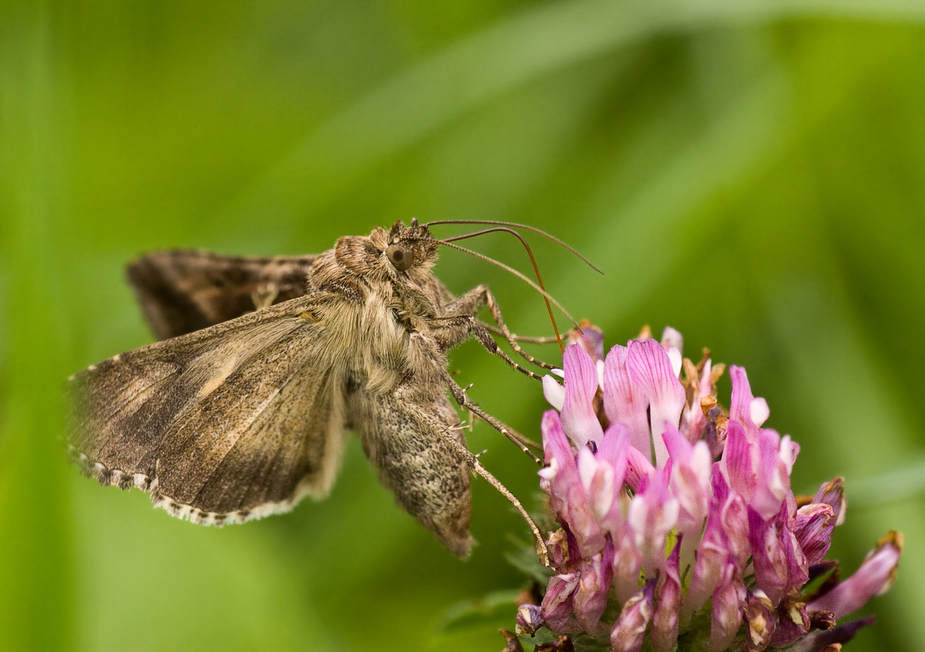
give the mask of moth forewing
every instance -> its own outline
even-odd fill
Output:
[[[178,516],[209,525],[236,522],[290,509],[304,494],[323,495],[333,482],[340,457],[344,429],[355,429],[383,484],[394,493],[399,504],[436,535],[452,552],[464,557],[471,549],[469,475],[475,470],[502,491],[526,517],[542,548],[540,533],[515,498],[482,467],[466,447],[457,416],[446,393],[513,439],[512,431],[473,404],[447,373],[446,351],[473,335],[489,350],[506,358],[477,317],[478,307],[487,304],[510,340],[490,293],[482,286],[455,299],[431,272],[438,246],[426,228],[414,223],[375,230],[367,237],[341,237],[333,249],[316,256],[266,259],[238,258],[198,252],[161,252],[141,258],[130,266],[129,276],[156,334],[169,339],[119,355],[76,374],[70,382],[73,410],[71,448],[84,470],[102,483],[151,491],[153,501]]]
[[[331,308],[329,297],[314,296],[297,299],[211,327],[122,354],[77,374],[70,382],[73,406],[72,448],[85,470],[105,484],[137,486],[152,491],[154,501],[173,513],[203,523],[237,522],[288,509],[305,494],[323,495],[332,484],[340,456],[344,401],[338,369],[316,346],[324,331],[323,321],[305,318]]]

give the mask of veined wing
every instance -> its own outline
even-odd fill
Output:
[[[148,254],[132,262],[127,269],[128,281],[133,287],[146,317],[157,337],[163,339],[188,333],[241,316],[256,309],[296,298],[305,295],[308,272],[316,256],[285,257],[236,257],[195,250],[165,250]]]
[[[86,473],[107,484],[151,490],[153,501],[178,516],[202,523],[237,522],[288,509],[305,494],[325,494],[333,481],[340,457],[344,419],[343,380],[319,343],[325,341],[325,312],[336,308],[330,295],[312,295],[299,298],[198,331],[121,354],[76,374],[69,382],[72,405],[72,452]]]

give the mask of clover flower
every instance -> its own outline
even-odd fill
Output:
[[[551,377],[544,379],[544,393],[554,408],[543,415],[542,428],[546,467],[540,471],[540,485],[561,528],[548,540],[555,574],[549,578],[541,605],[523,605],[518,615],[518,634],[533,634],[541,627],[620,652],[688,650],[757,650],[786,648],[799,652],[837,649],[872,619],[836,624],[892,585],[902,545],[902,535],[893,531],[883,538],[854,575],[839,583],[837,562],[825,560],[834,527],[844,521],[846,506],[841,477],[823,484],[813,498],[795,498],[789,480],[800,446],[789,437],[762,427],[770,412],[765,400],[753,396],[744,368],[733,366],[728,370],[733,384],[728,412],[716,401],[716,382],[726,370],[706,356],[696,365],[681,356],[682,335],[669,327],[660,342],[645,334],[623,346],[614,346],[604,358],[602,333],[586,326],[564,353],[564,387]]]

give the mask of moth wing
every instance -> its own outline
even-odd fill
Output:
[[[72,452],[86,473],[106,484],[150,490],[153,501],[175,515],[202,523],[237,522],[287,510],[306,494],[324,495],[332,484],[340,458],[344,422],[343,381],[319,344],[325,338],[323,313],[331,303],[312,294],[195,332],[121,354],[75,375],[69,383],[72,402]]]
[[[238,257],[193,250],[164,250],[150,253],[135,260],[127,267],[127,278],[134,290],[148,322],[159,340],[181,335],[239,317],[258,308],[287,301],[305,295],[307,291],[307,275],[317,256],[285,257]]]

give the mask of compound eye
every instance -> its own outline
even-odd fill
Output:
[[[391,264],[399,271],[404,271],[410,268],[414,263],[414,255],[412,250],[401,243],[397,243],[389,246],[386,252]]]

